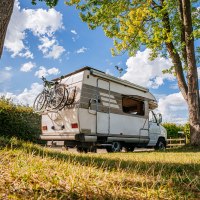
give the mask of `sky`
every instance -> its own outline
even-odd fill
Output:
[[[14,102],[26,105],[32,105],[35,97],[43,88],[41,77],[44,76],[49,80],[69,73],[85,66],[89,66],[98,69],[114,76],[120,76],[114,66],[118,66],[124,69],[121,78],[140,85],[147,87],[156,98],[158,102],[158,107],[157,112],[162,113],[164,122],[185,123],[188,119],[186,103],[178,89],[177,82],[173,75],[167,74],[163,74],[162,70],[171,67],[171,60],[159,57],[152,61],[148,60],[150,51],[148,48],[137,52],[136,56],[131,57],[126,53],[120,56],[112,57],[110,49],[113,47],[113,41],[105,36],[101,28],[94,30],[90,30],[87,25],[81,21],[78,11],[73,7],[67,7],[62,0],[60,0],[57,6],[52,9],[48,9],[44,3],[39,3],[35,6],[31,5],[31,0],[15,0],[14,10],[8,28],[5,40],[3,55],[0,61],[0,94],[13,99]]]

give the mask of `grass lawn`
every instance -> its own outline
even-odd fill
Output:
[[[67,152],[60,152],[53,150],[44,148],[30,143],[26,143],[15,139],[10,140],[0,137],[0,199],[94,199],[173,199],[200,199],[200,148],[193,149],[189,147],[173,151],[169,150],[165,152],[145,152],[98,154],[91,153],[87,154],[80,154]]]

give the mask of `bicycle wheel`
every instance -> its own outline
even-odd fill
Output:
[[[67,105],[66,102],[67,102],[69,97],[69,93],[67,88],[65,88],[65,95],[63,100],[59,106],[59,110],[61,110]]]
[[[51,98],[50,105],[51,109],[58,109],[60,105],[61,105],[65,98],[65,85],[59,84],[54,90],[53,94]]]
[[[46,97],[46,96],[44,92],[41,92],[36,98],[33,105],[33,108],[35,112],[39,112],[43,110],[42,109],[45,107]]]

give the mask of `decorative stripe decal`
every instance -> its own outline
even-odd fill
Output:
[[[106,97],[108,97],[109,99],[109,97],[113,99],[114,99],[116,98],[112,95],[109,96],[109,94],[100,92],[100,95]]]
[[[115,108],[119,108],[117,109],[121,108],[116,104],[109,103],[111,104],[107,103],[108,102],[102,102],[103,106],[105,106],[109,107],[109,104],[111,106],[110,107]]]
[[[101,100],[104,101],[109,102],[109,98],[101,97]],[[118,102],[114,99],[110,99],[110,103],[118,104],[116,103]]]

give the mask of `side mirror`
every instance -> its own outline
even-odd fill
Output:
[[[159,112],[156,117],[158,124],[162,123],[162,116]]]

